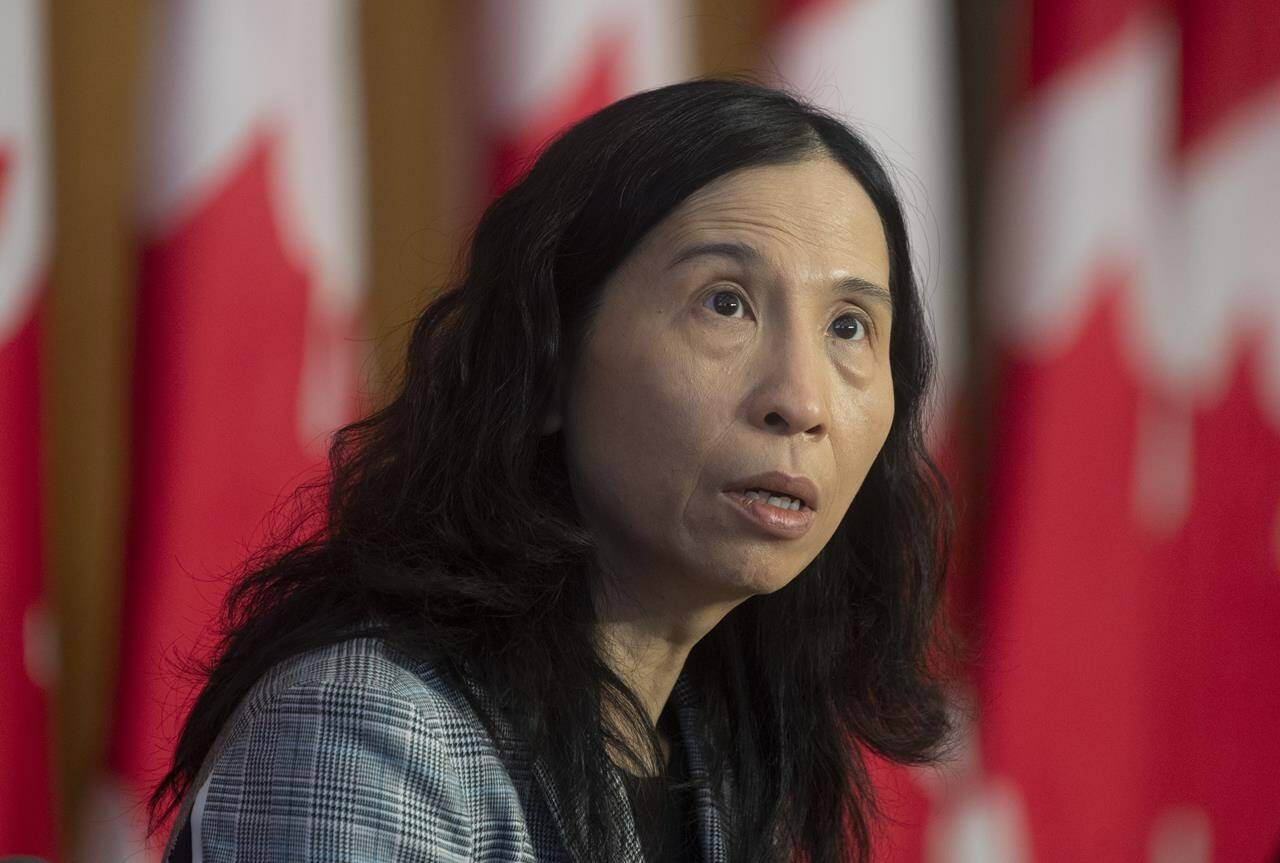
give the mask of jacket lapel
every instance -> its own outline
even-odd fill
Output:
[[[689,769],[690,778],[696,782],[695,799],[698,820],[700,847],[704,863],[724,863],[728,859],[722,819],[710,786],[702,740],[698,734],[698,720],[700,709],[697,699],[697,694],[688,678],[687,670],[682,670],[673,689],[671,697],[673,701]]]
[[[586,819],[586,805],[581,796],[577,797],[575,809],[571,814],[566,803],[557,792],[546,765],[540,756],[534,763],[534,773],[551,815],[561,835],[562,842],[568,833],[566,825],[572,819],[574,824],[583,825]],[[643,852],[626,792],[616,768],[612,767],[609,772],[610,794],[616,804],[621,806],[625,828],[625,836],[622,860],[626,863],[644,863]],[[568,854],[575,863],[585,863],[576,851],[564,843]]]
[[[696,783],[695,796],[700,846],[704,863],[725,863],[727,856],[723,824],[709,782],[702,742],[698,737],[699,703],[686,672],[682,670],[673,689],[672,698],[691,780]],[[572,863],[586,863],[565,841],[570,823],[585,824],[587,803],[579,795],[571,806],[557,791],[546,760],[540,755],[532,761],[532,775],[564,849]],[[508,765],[528,765],[530,758],[526,742],[519,740],[489,694],[467,679],[466,686],[494,718],[500,738],[495,743]],[[610,764],[609,774],[610,795],[623,813],[626,837],[621,863],[644,863],[643,852],[625,788],[618,768]],[[512,778],[522,775],[524,770],[515,770]]]

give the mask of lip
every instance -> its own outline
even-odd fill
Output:
[[[805,507],[813,511],[818,511],[820,502],[816,484],[805,475],[790,475],[776,470],[733,481],[724,491],[741,493],[754,488],[762,488],[779,492],[800,499]]]
[[[774,537],[786,539],[795,539],[804,536],[812,526],[816,515],[814,510],[804,505],[797,511],[785,510],[771,505],[762,500],[748,497],[743,491],[725,490],[723,494],[746,522],[761,532]]]

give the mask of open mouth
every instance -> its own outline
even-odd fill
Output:
[[[751,488],[740,493],[748,498],[762,501],[771,506],[792,511],[799,511],[803,509],[812,510],[802,498],[765,488]]]
[[[780,494],[770,489],[753,488],[743,491],[727,491],[723,493],[746,525],[758,533],[775,538],[796,539],[805,535],[815,522],[816,512],[801,500]]]

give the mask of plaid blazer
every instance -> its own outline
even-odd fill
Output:
[[[291,861],[421,861],[425,863],[573,862],[562,841],[569,810],[555,792],[541,759],[532,759],[499,715],[499,742],[491,738],[462,694],[427,666],[396,652],[376,638],[355,638],[299,655],[274,667],[255,685],[222,730],[181,805],[163,860],[170,861],[182,827],[189,827],[193,860],[208,863]],[[694,723],[697,709],[696,693],[682,672],[672,693],[691,779],[700,784],[695,791],[699,846],[705,863],[726,863],[722,810],[727,795],[712,795]],[[618,769],[614,767],[612,787],[628,817],[624,863],[643,863],[643,854]],[[472,691],[487,709],[493,703],[478,689]]]

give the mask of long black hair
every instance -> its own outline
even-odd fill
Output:
[[[593,540],[581,522],[566,478],[561,436],[540,431],[560,371],[571,366],[607,278],[646,234],[693,192],[734,169],[833,157],[857,179],[877,208],[888,245],[894,312],[890,357],[896,411],[886,441],[837,531],[816,559],[784,588],[744,600],[690,651],[685,668],[702,699],[712,788],[732,777],[733,807],[726,813],[732,861],[771,861],[796,853],[812,863],[868,858],[878,808],[866,765],[868,751],[898,763],[929,764],[944,756],[953,735],[945,695],[955,640],[942,614],[944,574],[951,528],[945,483],[925,450],[922,419],[933,371],[933,356],[900,205],[887,172],[867,143],[845,124],[786,92],[743,80],[692,80],[636,94],[588,116],[555,139],[515,185],[491,203],[477,224],[457,278],[425,308],[414,325],[401,378],[386,406],[334,434],[325,484],[296,523],[312,525],[250,559],[227,597],[221,640],[179,738],[172,766],[150,798],[153,830],[169,818],[236,704],[275,662],[361,630],[432,662],[454,680],[473,679],[497,699],[510,722],[550,764],[558,785],[586,793],[589,832],[567,838],[590,860],[617,858],[621,815],[608,810],[606,740],[642,764],[659,763],[659,737],[638,699],[598,656],[593,631]],[[599,719],[607,702],[650,749],[639,754]]]

